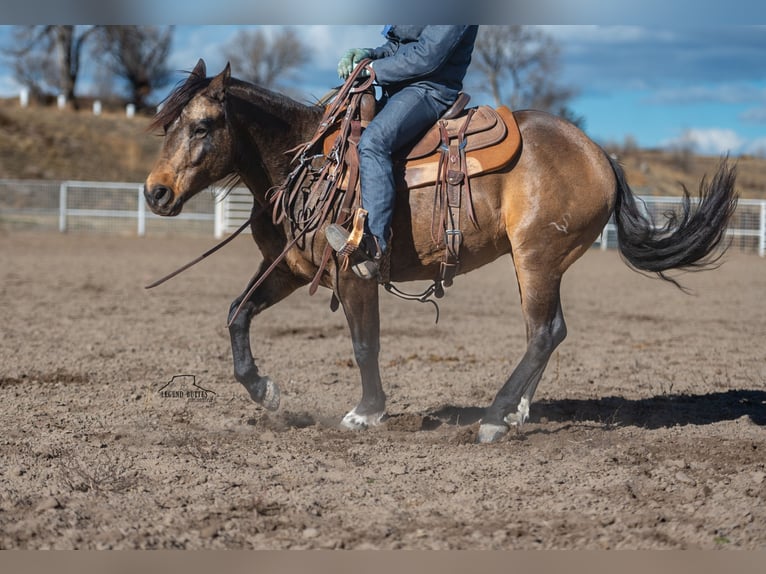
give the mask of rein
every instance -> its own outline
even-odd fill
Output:
[[[193,260],[158,280],[145,286],[145,289],[150,289],[160,285],[196,264],[219,250],[240,234],[249,226],[251,222],[255,220],[266,211],[268,207],[268,203],[261,205],[256,212],[228,237],[223,240]]]
[[[150,289],[160,285],[196,264],[219,250],[240,234],[254,221],[270,207],[269,203],[264,203],[236,230],[229,236],[193,260],[172,272],[148,285],[144,289]],[[284,258],[288,252],[306,233],[305,228],[288,243],[280,254],[260,276],[256,282],[250,287],[233,314],[227,324],[229,328],[240,312],[243,306],[258,287]],[[255,275],[251,281],[255,280]]]

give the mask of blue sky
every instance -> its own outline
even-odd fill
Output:
[[[561,82],[576,89],[579,95],[570,103],[575,113],[584,117],[586,131],[600,142],[623,142],[627,136],[633,138],[643,147],[670,147],[684,140],[693,143],[699,152],[717,155],[725,152],[766,154],[766,26],[720,25],[707,24],[703,26],[684,25],[675,27],[645,26],[541,25],[561,46]],[[338,58],[347,47],[370,47],[382,43],[379,25],[295,25],[311,49],[311,63],[289,80],[293,88],[310,97],[320,97],[338,82],[335,69]],[[201,56],[207,61],[209,74],[219,71],[225,63],[221,47],[243,26],[177,25],[170,67],[179,70],[190,70]],[[6,65],[0,62],[0,96],[14,95],[18,90]],[[478,87],[479,76],[469,71],[465,87],[473,96],[473,103],[491,103]],[[0,25],[0,45],[5,43],[11,27]]]

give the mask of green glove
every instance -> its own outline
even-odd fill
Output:
[[[355,48],[353,49],[349,49],[339,61],[337,69],[338,74],[341,79],[347,79],[361,60],[372,57],[372,51],[368,49],[363,49]]]

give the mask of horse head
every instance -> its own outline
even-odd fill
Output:
[[[205,63],[201,58],[184,83],[172,92],[152,122],[151,128],[161,128],[165,134],[159,157],[145,183],[144,194],[148,205],[155,214],[166,216],[174,216],[181,212],[185,202],[203,189],[233,173],[234,143],[227,126],[225,109],[226,93],[231,77],[229,64],[215,77],[207,79]]]

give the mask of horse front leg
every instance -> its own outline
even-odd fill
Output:
[[[380,336],[380,323],[377,281],[360,279],[350,274],[339,279],[338,292],[350,330],[354,354],[361,376],[362,396],[360,402],[342,418],[341,426],[353,430],[359,430],[380,424],[385,414],[386,398],[382,388],[379,366]]]
[[[229,328],[235,377],[247,390],[253,400],[270,410],[275,410],[279,407],[280,399],[279,387],[268,376],[261,376],[253,357],[250,339],[250,328],[253,317],[289,295],[304,284],[297,277],[278,267],[258,286],[245,302],[236,317],[231,320],[250,289],[259,279],[266,268],[268,262],[263,262],[258,272],[242,294],[232,302],[229,312]]]

